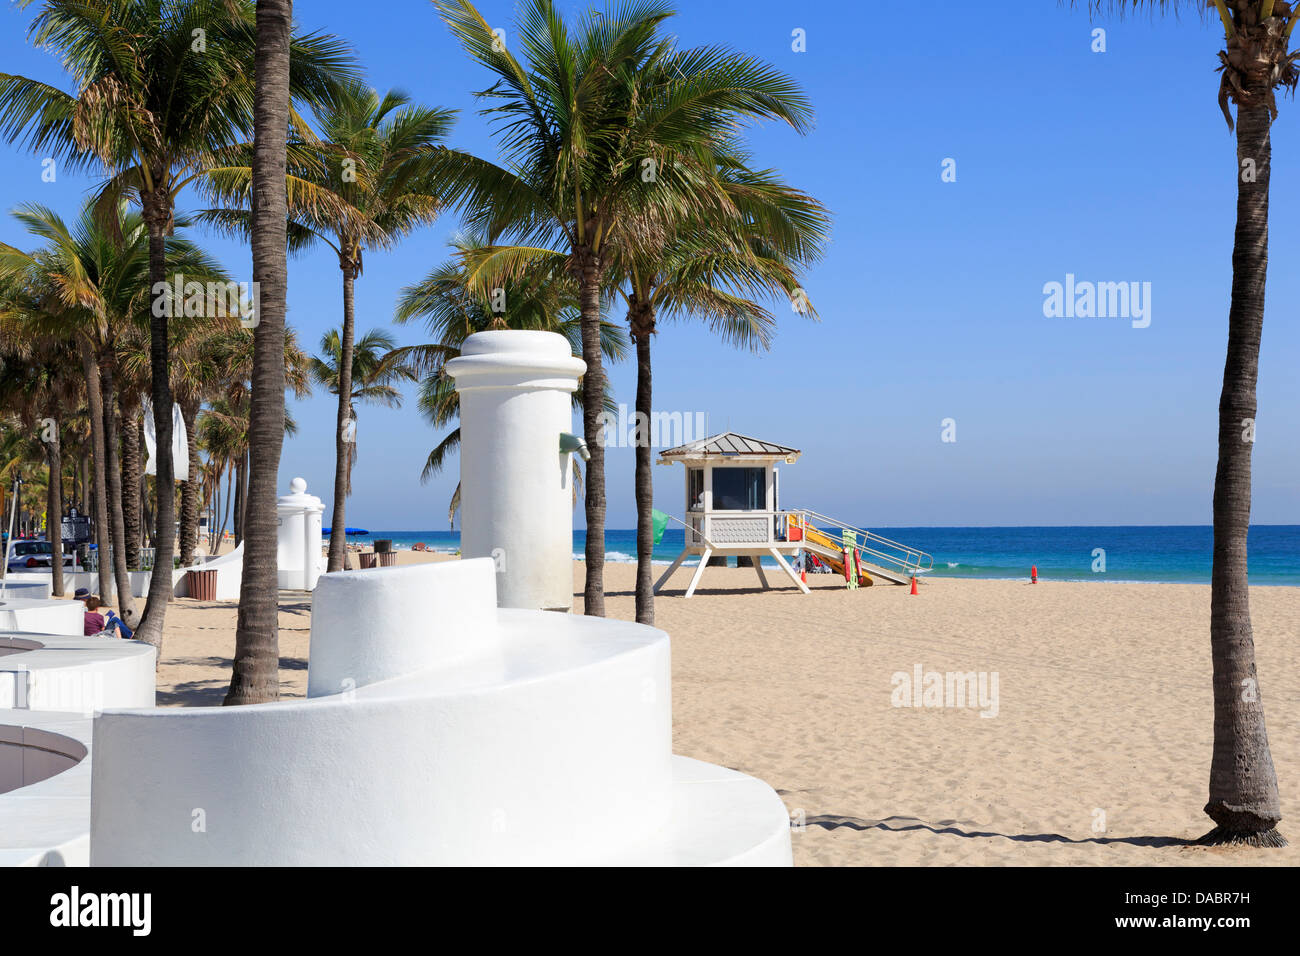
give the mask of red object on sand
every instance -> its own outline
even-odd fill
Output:
[[[918,589],[917,578],[914,576],[912,576],[911,580],[911,584],[910,595],[918,595]]]
[[[1036,565],[1031,567],[1031,583],[1036,584],[1037,580],[1037,570]]]

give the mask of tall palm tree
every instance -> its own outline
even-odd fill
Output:
[[[22,279],[34,297],[22,320],[31,334],[75,343],[80,356],[90,410],[95,463],[97,529],[100,536],[100,585],[105,596],[113,586],[124,618],[134,619],[123,526],[123,490],[117,448],[116,366],[119,354],[119,340],[137,330],[143,343],[152,308],[149,292],[150,239],[142,217],[119,204],[107,219],[105,211],[87,204],[71,226],[45,206],[31,204],[18,207],[12,215],[44,245],[29,253],[0,242],[0,278]],[[169,271],[185,280],[224,282],[227,278],[216,262],[190,241],[174,234],[164,240],[164,261]],[[175,225],[181,229],[188,223],[180,218]],[[116,584],[110,584],[110,568]]]
[[[172,234],[176,199],[183,187],[248,137],[254,125],[256,22],[266,5],[248,0],[102,0],[94,5],[76,0],[44,0],[29,29],[29,40],[58,54],[75,80],[75,94],[25,77],[0,72],[0,133],[76,169],[100,165],[109,176],[99,192],[101,209],[112,211],[123,197],[139,203],[149,236],[149,289],[166,288],[165,238]],[[166,310],[157,310],[150,320],[151,397],[158,445],[157,550],[146,612],[135,636],[160,647],[166,605],[172,590],[174,512],[172,444],[172,398],[169,376],[169,324]],[[312,35],[292,39],[294,94],[319,102],[329,97],[339,81],[354,78],[356,69],[344,44],[330,37]]]
[[[678,54],[658,30],[672,8],[654,0],[630,0],[580,15],[571,27],[556,11],[553,0],[528,0],[514,31],[523,59],[517,57],[468,0],[438,0],[441,15],[471,57],[497,75],[497,84],[479,95],[494,104],[482,112],[499,120],[500,165],[452,149],[444,152],[439,173],[445,197],[465,208],[470,224],[494,240],[511,240],[483,261],[518,269],[530,268],[539,256],[557,257],[574,276],[578,289],[587,386],[584,390],[584,432],[591,455],[587,471],[585,612],[603,616],[605,492],[601,418],[605,381],[600,345],[600,293],[610,285],[609,250],[617,244],[631,208],[712,210],[723,200],[698,160],[702,145],[730,132],[728,124],[748,118],[777,118],[803,130],[812,116],[806,98],[788,78],[758,60],[711,46]],[[665,88],[662,65],[671,59],[675,68],[671,85]]]
[[[311,375],[315,381],[337,394],[346,380],[351,389],[348,405],[351,427],[345,434],[343,483],[341,490],[336,481],[335,494],[351,495],[351,472],[357,456],[355,404],[364,403],[394,408],[401,407],[402,395],[395,383],[419,381],[415,371],[394,352],[397,343],[389,332],[377,329],[366,332],[351,349],[351,369],[348,375],[343,368],[343,356],[347,350],[345,338],[338,329],[330,329],[323,335],[320,346],[324,356],[311,359]],[[342,511],[336,504],[334,511],[336,519]]]
[[[799,269],[819,258],[829,234],[829,217],[819,202],[780,181],[771,172],[749,170],[745,156],[734,148],[719,158],[719,185],[727,194],[731,211],[679,221],[658,221],[652,208],[613,255],[615,273],[625,277],[629,330],[637,352],[636,411],[640,429],[648,429],[652,413],[651,339],[660,313],[701,318],[727,343],[755,350],[768,348],[776,317],[752,298],[778,296],[797,304],[797,311],[813,315],[807,295],[800,295]],[[648,432],[640,432],[635,446],[635,497],[637,504],[637,538],[636,621],[654,625],[653,570],[653,453]]]
[[[451,240],[453,255],[417,283],[402,289],[393,321],[403,325],[421,318],[433,342],[397,348],[391,353],[395,359],[409,366],[420,379],[418,408],[433,427],[441,429],[459,418],[459,399],[452,379],[444,371],[445,362],[458,356],[465,339],[476,332],[498,329],[547,330],[566,336],[573,351],[581,351],[581,318],[573,276],[552,262],[542,262],[534,273],[515,277],[492,275],[480,286],[471,287],[470,275],[476,255],[486,247],[484,241],[471,235],[458,235]],[[429,453],[420,478],[425,483],[443,468],[448,456],[459,447],[460,431],[456,426]],[[627,354],[627,338],[617,324],[601,321],[601,351],[605,361],[620,362]],[[448,521],[452,522],[459,507],[460,489],[458,484],[449,504]],[[572,455],[576,478],[575,493],[582,482],[577,457]],[[582,408],[584,379],[573,399]],[[605,395],[604,409],[614,409],[611,397]]]
[[[344,84],[330,102],[316,112],[319,133],[304,129],[291,140],[289,173],[290,247],[294,252],[319,241],[336,254],[343,279],[343,313],[340,337],[343,387],[332,389],[339,396],[336,426],[336,470],[328,571],[342,570],[346,550],[345,515],[351,449],[347,438],[352,417],[349,379],[355,332],[354,283],[362,274],[365,250],[389,249],[414,229],[434,222],[441,208],[428,170],[454,121],[454,111],[412,105],[407,94],[394,90],[383,95],[360,82]],[[235,232],[246,232],[251,170],[246,166],[231,166],[211,171],[206,181],[210,193],[225,205],[204,213],[207,220]]]
[[[1275,92],[1278,87],[1294,90],[1299,79],[1288,43],[1300,17],[1300,6],[1269,0],[1213,0],[1224,30],[1225,49],[1219,53],[1221,80],[1218,104],[1237,139],[1237,217],[1232,258],[1233,271],[1226,360],[1219,407],[1218,454],[1213,501],[1214,536],[1210,630],[1214,699],[1214,739],[1206,813],[1217,825],[1203,838],[1203,842],[1280,846],[1286,842],[1277,829],[1281,813],[1276,775],[1270,751],[1255,658],[1249,602],[1247,548],[1251,503],[1251,468],[1257,401],[1258,363],[1265,304],[1272,122],[1278,115]],[[1169,13],[1188,7],[1202,13],[1206,4],[1187,0],[1089,0],[1090,10],[1148,7]],[[1235,125],[1230,104],[1237,106]]]
[[[254,351],[251,381],[249,475],[241,589],[232,677],[224,704],[236,705],[278,700],[279,694],[277,534],[276,487],[285,420],[285,313],[287,290],[287,144],[291,106],[291,62],[292,0],[259,0],[256,11],[256,79],[252,173],[252,232],[253,278],[260,290],[259,322],[254,330]]]
[[[58,337],[43,336],[13,323],[13,301],[11,297],[0,306],[5,311],[0,326],[0,348],[6,355],[4,376],[0,383],[0,402],[17,413],[27,434],[36,437],[45,461],[44,503],[46,539],[52,548],[52,594],[61,597],[64,593],[61,521],[63,510],[63,467],[61,433],[65,414],[75,401],[81,387],[80,377],[75,372],[74,345]],[[29,493],[37,492],[39,485],[33,482],[28,488]]]

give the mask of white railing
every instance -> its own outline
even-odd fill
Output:
[[[150,571],[154,568],[156,548],[143,548],[139,549],[140,558],[138,567],[127,569],[133,571]],[[91,572],[97,572],[99,568],[99,550],[92,550],[87,553],[85,569]],[[107,554],[108,566],[112,568],[113,551],[110,545]]]
[[[933,566],[933,557],[929,554],[863,529],[857,528],[816,512],[802,510],[787,512],[787,516],[796,517],[804,530],[810,526],[830,538],[842,537],[845,531],[857,536],[854,545],[869,563],[875,564],[887,570],[897,570],[906,574],[931,570]],[[826,526],[832,527],[835,531],[827,531]]]

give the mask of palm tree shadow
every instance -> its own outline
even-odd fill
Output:
[[[1059,843],[1079,845],[1094,844],[1098,845],[1125,844],[1134,846],[1159,848],[1194,845],[1196,841],[1170,836],[1102,837],[1073,839],[1057,833],[1007,834],[989,830],[972,829],[972,824],[950,820],[942,820],[931,824],[914,817],[892,816],[878,821],[832,814],[824,814],[805,818],[805,826],[817,826],[830,831],[844,826],[857,831],[878,830],[893,832],[924,830],[937,834],[969,838],[1000,838],[1023,843]]]

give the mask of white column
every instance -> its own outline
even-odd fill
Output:
[[[313,590],[320,575],[320,552],[322,544],[321,532],[323,504],[318,497],[306,493],[306,481],[300,477],[291,480],[290,493],[279,497],[277,501],[278,528],[277,533],[277,575],[279,589]]]
[[[455,381],[460,400],[462,553],[465,558],[490,557],[496,562],[498,604],[502,607],[567,610],[572,606],[573,491],[570,453],[560,452],[560,435],[574,430],[570,398],[587,366],[572,355],[566,338],[552,332],[503,330],[478,333],[466,339],[460,355],[445,367]]]

